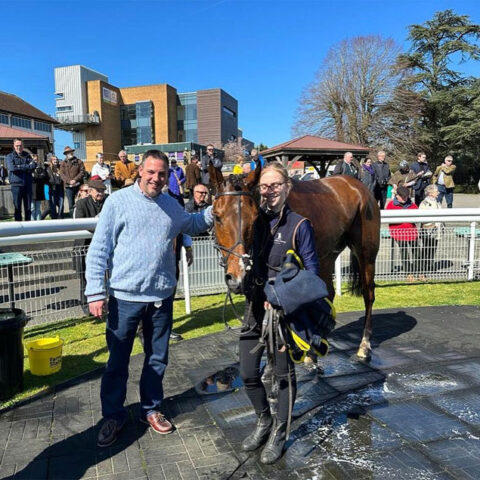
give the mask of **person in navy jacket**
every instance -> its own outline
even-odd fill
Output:
[[[32,186],[32,175],[37,166],[29,153],[23,150],[23,141],[17,137],[13,144],[14,150],[6,158],[7,167],[10,185],[13,198],[14,208],[14,217],[15,221],[22,221],[22,203],[24,210],[24,220],[27,221],[31,220]]]

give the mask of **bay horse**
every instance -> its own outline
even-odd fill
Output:
[[[363,333],[357,356],[362,359],[369,359],[371,350],[370,341],[372,330],[372,309],[375,298],[375,261],[379,249],[380,235],[380,210],[373,196],[363,183],[351,177],[342,175],[311,181],[292,181],[293,186],[286,201],[292,210],[309,219],[314,229],[316,248],[320,265],[320,276],[327,285],[330,299],[334,298],[333,272],[336,258],[348,246],[351,250],[351,268],[352,278],[350,288],[352,293],[358,296],[363,295],[365,307],[365,319]],[[221,253],[221,263],[224,267],[227,286],[234,293],[242,293],[246,275],[251,267],[251,251],[255,221],[259,220],[259,196],[256,188],[260,179],[261,169],[260,165],[246,176],[231,176],[225,180],[221,172],[210,165],[209,169],[211,185],[217,193],[213,204],[214,226],[217,248]]]

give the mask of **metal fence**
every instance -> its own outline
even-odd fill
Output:
[[[83,237],[91,235],[84,230],[77,231],[87,225],[76,222],[78,226],[67,231],[66,223],[57,223],[63,233],[52,233],[53,227],[47,228],[48,222],[31,222],[25,229],[26,235],[20,236],[11,223],[8,229],[16,232],[16,236],[7,238],[0,228],[0,248],[6,251],[22,254],[8,262],[0,253],[0,308],[14,303],[25,311],[30,319],[30,326],[83,316],[86,309],[85,300],[83,296],[86,246]],[[415,240],[402,242],[393,240],[387,225],[382,225],[380,249],[376,265],[376,281],[412,282],[417,281],[462,281],[480,279],[480,229],[472,222],[456,222],[447,219],[447,223],[437,230],[433,236],[429,235],[421,228],[416,229],[418,235]],[[213,240],[209,237],[200,237],[193,240],[194,262],[188,269],[188,292],[193,296],[226,292],[223,269],[218,265],[218,254],[213,247]],[[336,266],[336,281],[337,293],[341,292],[342,282],[348,281],[350,274],[350,254],[347,248],[340,256]],[[181,268],[177,297],[185,296],[184,273]],[[42,241],[43,235],[32,236],[30,232],[35,230],[34,224],[39,224],[48,241]],[[4,247],[8,245],[25,243],[29,238],[29,245]],[[392,221],[384,217],[383,221]]]

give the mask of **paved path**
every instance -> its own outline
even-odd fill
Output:
[[[353,361],[361,326],[357,314],[341,314],[332,339],[332,351],[324,362],[325,373],[321,376],[302,367],[297,369],[299,390],[294,412],[295,419],[285,455],[275,466],[260,465],[258,452],[249,455],[239,452],[239,443],[254,424],[254,415],[236,374],[237,348],[233,334],[221,333],[172,345],[170,364],[165,381],[166,411],[173,419],[178,430],[167,436],[155,435],[137,420],[139,410],[137,388],[142,355],[132,358],[127,402],[130,406],[130,419],[117,444],[109,449],[98,449],[95,442],[100,416],[99,394],[100,374],[96,372],[78,380],[77,384],[60,388],[56,392],[0,415],[0,478],[51,479],[157,480],[170,479],[356,479],[480,479],[480,307],[430,307],[399,310],[375,311],[375,335],[373,356],[369,364]]]

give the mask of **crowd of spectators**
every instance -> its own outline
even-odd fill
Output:
[[[352,152],[346,152],[341,160],[337,162],[332,175],[349,175],[363,182],[374,195],[381,209],[386,208],[388,197],[395,201],[398,187],[403,186],[408,189],[409,197],[413,197],[415,205],[419,206],[425,198],[426,187],[431,184],[435,185],[439,193],[437,200],[441,206],[444,197],[448,208],[453,208],[453,198],[454,182],[453,177],[456,167],[453,163],[452,155],[447,155],[433,173],[428,164],[426,154],[419,151],[416,159],[410,164],[405,160],[400,161],[398,170],[392,173],[384,151],[378,151],[376,162],[367,157],[361,164],[353,156]]]

